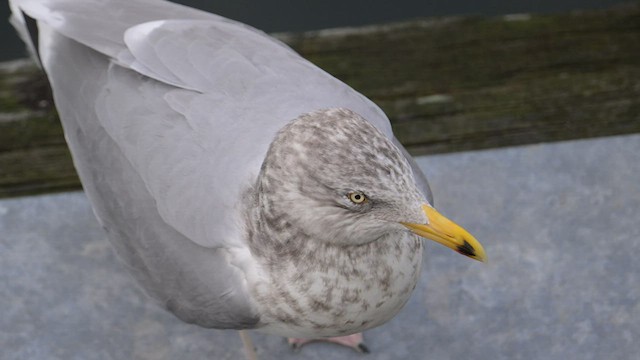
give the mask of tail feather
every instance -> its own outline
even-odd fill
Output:
[[[26,45],[28,51],[31,56],[40,67],[42,67],[38,47],[39,39],[39,35],[37,21],[22,11],[15,1],[10,0],[9,3],[12,13],[10,17],[9,21],[15,29],[19,36]]]

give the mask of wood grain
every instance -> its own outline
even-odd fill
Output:
[[[640,132],[640,5],[634,4],[607,10],[555,15],[523,15],[493,18],[459,17],[420,20],[350,29],[337,29],[297,34],[277,34],[280,38],[310,60],[363,93],[380,105],[389,116],[397,136],[413,154],[431,154],[634,133]],[[0,65],[0,198],[80,188],[75,174],[45,79],[36,67],[26,62]]]

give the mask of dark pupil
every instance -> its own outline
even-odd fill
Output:
[[[357,194],[353,197],[357,200],[361,200],[361,195]]]

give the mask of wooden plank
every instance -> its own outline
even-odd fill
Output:
[[[640,132],[640,12],[637,4],[611,10],[547,16],[527,15],[498,18],[461,18],[431,19],[330,35],[326,33],[306,34],[291,39],[291,44],[311,60],[373,99],[390,117],[398,138],[415,154],[428,154]]]
[[[70,153],[66,145],[60,123],[54,108],[49,87],[45,77],[35,65],[28,61],[4,63],[0,68],[0,198],[5,197],[27,195],[67,190],[80,188],[80,183],[72,164]]]
[[[497,18],[461,17],[421,20],[361,28],[278,35],[286,42],[310,60],[371,98],[389,115],[397,135],[413,154],[428,154],[633,133],[640,132],[640,5],[637,3],[608,10],[556,15],[523,15]],[[0,65],[0,197],[75,189],[79,186],[45,80],[33,65],[13,64]]]

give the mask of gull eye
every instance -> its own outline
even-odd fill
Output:
[[[348,196],[349,200],[355,204],[360,204],[364,203],[367,199],[366,195],[365,195],[361,192],[351,192],[346,195]]]

